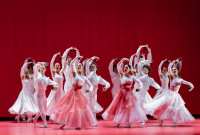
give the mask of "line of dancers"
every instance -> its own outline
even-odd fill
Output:
[[[22,83],[22,89],[17,99],[11,108],[9,108],[9,112],[16,115],[15,119],[19,122],[22,119],[28,122],[34,121],[35,126],[40,115],[43,121],[42,129],[48,127],[46,119],[47,115],[52,122],[61,124],[60,130],[66,126],[78,129],[85,128],[91,126],[95,127],[99,125],[96,118],[96,113],[102,112],[103,108],[97,103],[97,92],[99,84],[103,85],[102,92],[104,92],[110,87],[110,83],[97,74],[98,68],[96,62],[100,58],[94,56],[81,62],[83,58],[77,48],[69,47],[61,56],[60,52],[54,55],[50,63],[50,68],[52,80],[48,77],[44,76],[48,66],[48,62],[37,62],[36,64],[35,59],[27,58],[21,69],[20,75]],[[158,68],[158,72],[161,83],[161,87],[149,76],[151,71],[152,57],[151,50],[148,45],[141,45],[135,54],[129,58],[113,59],[110,63],[108,67],[112,83],[112,87],[111,91],[113,99],[108,108],[103,112],[102,117],[105,120],[111,120],[118,127],[122,124],[126,125],[125,127],[130,128],[132,123],[141,123],[141,126],[145,126],[145,123],[148,119],[146,115],[148,114],[160,120],[160,126],[162,126],[163,120],[169,120],[173,121],[173,128],[178,123],[190,122],[195,120],[185,106],[185,103],[178,92],[182,83],[189,86],[187,90],[191,91],[194,87],[191,83],[184,80],[179,76],[182,68],[182,59],[180,58],[172,61],[172,62],[166,59],[161,62]],[[156,89],[156,94],[153,99],[148,92],[150,85]],[[46,97],[46,92],[48,84],[52,86],[50,94]],[[73,51],[76,53],[76,58],[71,58],[68,54]],[[141,54],[142,50],[148,50],[147,58],[145,58],[145,54]],[[60,58],[62,65],[54,61],[59,58]],[[64,89],[63,86],[64,77],[65,78]]]

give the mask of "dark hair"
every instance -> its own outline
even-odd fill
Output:
[[[117,67],[117,65],[113,65],[113,71],[115,67],[116,69]]]
[[[98,67],[96,63],[92,62],[94,63],[91,63],[90,68],[91,70],[91,65],[94,64],[95,65],[97,69],[96,72],[98,71]]]
[[[30,63],[27,67],[27,69],[31,69],[29,68],[33,69],[34,64],[32,63]]]
[[[66,60],[69,58],[72,58],[69,56],[65,58],[67,59]]]
[[[151,71],[151,70],[150,66],[146,65],[145,66],[144,64],[143,69],[146,68],[147,68],[149,72],[148,71],[148,75]]]
[[[129,68],[130,69],[131,69],[131,65],[127,64],[126,64]]]
[[[131,65],[127,64],[127,65],[129,68],[130,69],[131,69]]]

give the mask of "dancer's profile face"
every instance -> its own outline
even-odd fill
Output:
[[[172,71],[173,76],[177,76],[178,74],[178,70],[175,68],[173,68]]]
[[[40,72],[43,74],[45,74],[46,70],[45,66],[41,66],[40,68]]]
[[[71,56],[70,58],[69,56],[66,61],[68,65],[69,64],[70,64],[72,60]]]
[[[77,67],[77,71],[78,73],[82,73],[83,67],[81,63],[78,63]]]
[[[128,65],[125,65],[124,67],[124,71],[125,73],[129,73],[130,71],[130,69]]]
[[[92,71],[96,71],[97,69],[96,65],[95,64],[91,64],[90,67],[91,72]]]
[[[146,74],[150,73],[149,72],[148,68],[144,67],[143,69],[143,73]]]
[[[167,72],[167,69],[166,68],[162,68],[162,73],[164,76]]]
[[[55,63],[55,68],[56,72],[60,71],[60,64],[59,63]]]

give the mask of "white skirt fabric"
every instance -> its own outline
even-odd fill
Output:
[[[58,102],[62,97],[64,94],[64,93],[63,89],[60,88],[56,90],[52,90],[49,95],[47,99],[47,108],[46,115],[50,116],[52,114],[55,107]]]
[[[152,98],[148,92],[146,91],[142,91],[140,92],[133,92],[135,96],[137,99],[138,103],[143,109],[145,113],[145,114],[149,114],[148,111],[149,110],[146,110],[143,106],[144,104],[148,104],[148,103],[152,102],[153,99]]]
[[[31,92],[30,91],[29,89],[25,88],[23,88],[20,93],[17,99],[13,105],[13,106],[9,108],[9,112],[12,114],[16,114],[23,115],[23,114],[28,115],[35,115],[38,111],[38,110],[34,96],[35,95]]]
[[[169,90],[170,91],[166,92],[164,96],[160,96],[155,100],[147,104],[144,103],[144,107],[146,111],[147,110],[148,113],[158,119],[163,120],[171,120],[174,122],[179,123],[190,122],[195,120],[193,116],[190,113],[185,106],[185,103],[182,98],[178,92],[176,92]]]

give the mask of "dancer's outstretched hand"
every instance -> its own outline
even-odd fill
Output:
[[[105,92],[107,89],[104,87],[102,87],[102,92]]]

